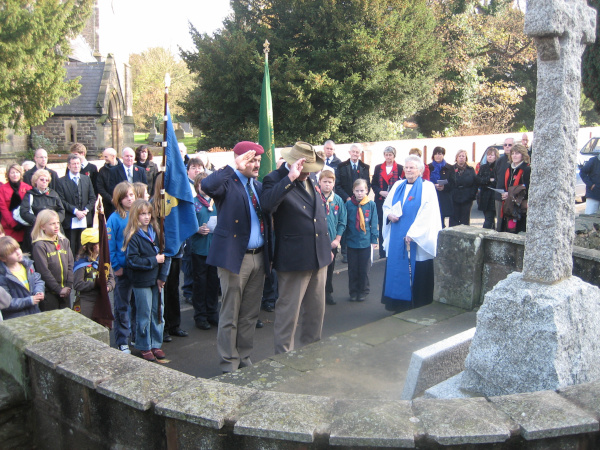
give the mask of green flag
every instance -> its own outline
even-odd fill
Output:
[[[262,89],[259,120],[259,133],[258,142],[264,149],[264,153],[262,156],[259,172],[259,180],[263,179],[265,175],[276,169],[273,120],[272,104],[270,84],[270,77],[268,63],[268,53],[265,53],[265,65]]]

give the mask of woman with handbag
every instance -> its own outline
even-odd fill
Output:
[[[520,144],[516,144],[511,149],[509,157],[509,165],[504,175],[504,186],[505,192],[501,195],[503,203],[502,208],[502,226],[501,231],[514,233],[525,232],[526,228],[527,201],[531,169],[529,165],[530,159],[526,148]],[[524,189],[518,187],[524,185]]]
[[[21,245],[24,238],[25,226],[14,219],[13,212],[19,208],[25,195],[31,188],[31,186],[23,182],[23,168],[18,164],[11,164],[6,173],[7,183],[0,186],[0,205],[1,223],[5,231],[5,235],[13,237]]]

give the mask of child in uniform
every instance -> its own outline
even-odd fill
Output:
[[[350,301],[364,301],[370,291],[368,275],[370,270],[372,249],[377,243],[378,235],[378,217],[375,203],[367,197],[368,188],[365,179],[357,179],[353,185],[353,197],[346,202],[347,216],[347,224],[346,231],[348,251],[348,269]]]
[[[319,188],[324,205],[327,218],[328,230],[331,241],[331,248],[334,258],[328,267],[326,285],[326,304],[335,305],[336,303],[332,295],[333,291],[332,278],[335,266],[335,260],[343,233],[346,227],[347,217],[346,207],[341,197],[334,192],[335,182],[335,172],[326,166],[319,175]]]
[[[73,284],[73,268],[74,260],[68,239],[60,232],[60,219],[58,214],[52,210],[45,209],[39,213],[32,231],[32,255],[36,270],[40,274],[46,289],[44,302],[39,304],[41,311],[48,311],[57,309],[70,308],[70,295]]]
[[[100,289],[98,276],[99,236],[98,229],[88,228],[81,233],[81,247],[78,255],[78,259],[74,265],[74,288],[76,292],[75,301],[73,309],[78,312],[91,319],[95,304],[100,295]],[[114,289],[115,283],[112,267],[107,275],[107,287],[109,293]]]

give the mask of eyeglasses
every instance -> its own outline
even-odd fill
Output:
[[[514,145],[512,144],[506,144],[506,143],[502,145],[505,147],[511,147]]]

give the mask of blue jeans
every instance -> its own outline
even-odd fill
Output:
[[[150,287],[138,288],[133,288],[137,308],[136,323],[136,334],[135,347],[140,350],[148,350],[161,347],[163,340],[164,323],[163,316],[163,307],[161,295],[159,294],[157,284]]]
[[[597,213],[600,206],[600,201],[587,197],[586,200],[586,207],[585,214],[593,214]]]
[[[130,304],[129,304],[132,291],[132,285],[129,276],[128,269],[125,268],[122,276],[115,276],[116,281],[114,293],[114,335],[117,348],[123,345],[127,345],[130,334]]]

